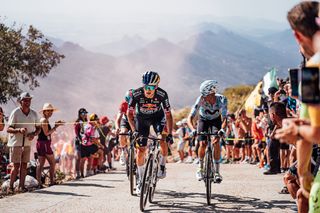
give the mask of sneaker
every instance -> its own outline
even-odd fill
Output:
[[[7,190],[7,194],[9,195],[13,195],[15,191],[14,192],[14,188],[8,187]]]
[[[214,182],[217,183],[221,183],[222,181],[222,177],[219,173],[215,173],[214,178]]]
[[[123,166],[127,163],[126,162],[124,151],[122,151],[120,156],[120,160],[119,161],[122,166]]]
[[[264,169],[265,170],[270,170],[270,166],[267,164],[263,167]]]
[[[199,164],[199,158],[195,158],[193,162],[193,164]]]
[[[78,171],[77,174],[75,178],[76,179],[80,179],[81,177],[80,173]]]
[[[180,160],[175,163],[181,164],[179,163],[183,163],[184,162]]]
[[[192,163],[193,161],[192,157],[190,156],[189,155],[185,162],[186,163]]]
[[[158,174],[157,175],[159,179],[162,179],[166,177],[166,169],[164,168],[165,169],[160,169],[158,170]]]
[[[196,178],[199,182],[200,181],[203,179],[203,170],[200,168],[199,167],[196,173]]]
[[[225,164],[229,164],[230,162],[230,160],[228,159],[226,159],[221,163]]]
[[[140,196],[141,192],[141,184],[139,180],[138,183],[137,183],[135,191],[137,196]]]

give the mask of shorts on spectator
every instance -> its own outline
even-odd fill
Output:
[[[263,149],[267,148],[266,147],[266,143],[261,141],[259,141],[258,146],[258,148]]]
[[[47,155],[53,155],[53,152],[51,148],[51,141],[37,141],[36,147],[38,155],[39,156],[43,157]]]
[[[81,158],[89,157],[93,154],[98,151],[98,147],[94,144],[91,144],[93,145],[87,146],[81,145]]]
[[[24,147],[18,146],[20,147],[10,147],[10,162],[14,163],[20,163],[20,162],[24,163],[28,163],[30,160],[30,156],[31,150],[30,146],[26,146]]]
[[[233,146],[234,144],[234,140],[225,140],[225,144],[228,145],[229,145]]]
[[[289,144],[285,143],[280,143],[280,149],[285,150],[289,150],[289,146],[290,148]]]
[[[185,146],[185,142],[181,141],[179,141],[177,147],[178,151],[183,151]]]
[[[237,141],[239,142],[234,143],[234,148],[239,148],[239,150],[242,146],[242,141]]]

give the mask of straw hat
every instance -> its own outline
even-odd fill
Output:
[[[58,111],[58,109],[54,107],[53,106],[51,103],[45,103],[43,106],[42,110],[39,111],[42,112],[48,110]]]

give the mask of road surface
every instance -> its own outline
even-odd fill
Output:
[[[196,181],[195,177],[196,165],[188,164],[176,164],[172,163],[167,165],[167,178],[160,181],[154,198],[157,203],[146,206],[146,212],[217,212],[221,213],[228,212],[295,212],[295,202],[287,195],[279,194],[282,184],[282,175],[264,176],[261,171],[255,165],[241,164],[229,164],[221,166],[221,173],[224,179],[222,183],[213,185],[213,191],[212,206],[206,205],[204,181]],[[138,197],[129,195],[129,184],[124,171],[124,167],[118,166],[118,170],[112,173],[100,174],[76,181],[72,181],[29,193],[20,194],[0,199],[0,212],[21,212],[25,213],[32,212],[62,212],[66,213],[85,212],[139,212],[139,201]]]

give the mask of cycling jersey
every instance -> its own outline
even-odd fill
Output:
[[[133,96],[129,103],[129,109],[132,113],[136,108],[136,116],[139,117],[145,118],[160,117],[164,116],[164,112],[170,112],[170,105],[167,93],[162,89],[158,87],[156,90],[153,98],[149,98],[145,97],[143,87],[140,87],[133,92],[132,96]]]
[[[218,94],[216,94],[216,102],[215,104],[211,104],[206,101],[205,100],[203,96],[199,96],[196,101],[191,111],[191,116],[194,117],[197,113],[199,110],[200,119],[205,120],[212,120],[216,119],[222,115],[222,117],[226,117],[227,115],[227,99],[225,96]]]

